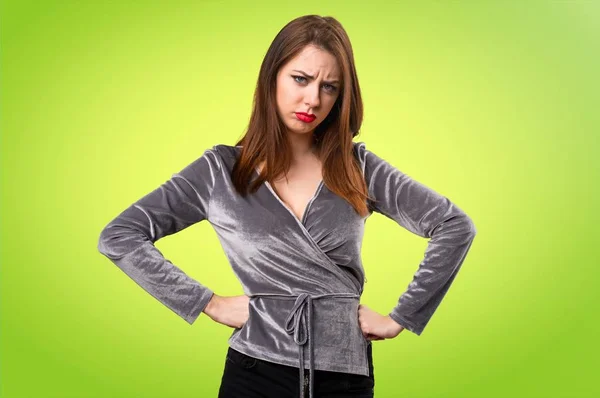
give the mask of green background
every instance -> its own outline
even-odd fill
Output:
[[[14,1],[0,2],[1,107],[1,144],[0,397],[216,397],[231,329],[202,314],[192,326],[155,300],[96,250],[100,230],[115,216],[217,143],[234,144],[246,127],[260,63],[272,39],[287,22],[303,14],[333,15],[344,25],[352,42],[365,105],[365,120],[358,141],[409,175],[450,198],[474,220],[478,234],[455,282],[421,337],[404,330],[396,339],[374,342],[376,397],[599,397],[597,374],[600,365],[598,221],[600,60],[600,1],[388,2],[277,2],[157,1],[134,2]],[[362,257],[368,278],[362,303],[385,315],[405,290],[423,256],[428,242],[376,213],[367,222]],[[222,295],[243,294],[208,221],[156,242],[159,249],[184,271]]]

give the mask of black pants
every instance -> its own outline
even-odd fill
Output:
[[[218,398],[299,398],[299,368],[274,363],[248,356],[229,347],[226,358],[224,371],[220,387]],[[363,398],[374,398],[374,369],[372,355],[372,344],[368,344],[368,353],[370,376],[318,370],[314,370],[314,389],[313,394],[315,398],[344,398],[348,397]],[[305,376],[310,372],[305,368]],[[308,385],[304,390],[308,395]]]

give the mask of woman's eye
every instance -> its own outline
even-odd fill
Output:
[[[328,90],[328,91],[333,92],[334,92],[336,91],[336,87],[332,85],[324,85],[329,87]]]
[[[307,79],[301,76],[293,76],[294,79],[302,79],[305,80]],[[299,83],[303,83],[301,82],[299,82]],[[297,81],[297,82],[299,81],[295,80]]]

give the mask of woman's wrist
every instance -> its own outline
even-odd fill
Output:
[[[405,328],[388,315],[386,318],[388,318],[389,325],[391,333],[395,336],[394,337],[396,336],[405,329]]]
[[[222,297],[218,296],[215,292],[208,303],[205,308],[203,312],[209,316],[210,317],[214,319],[216,314],[218,311],[219,303],[221,302],[220,298]]]

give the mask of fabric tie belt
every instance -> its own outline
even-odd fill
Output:
[[[360,295],[352,293],[332,293],[316,295],[310,295],[307,293],[302,293],[298,295],[268,294],[258,294],[248,296],[250,297],[267,297],[275,299],[292,300],[295,298],[295,302],[285,322],[285,329],[288,334],[293,334],[294,341],[298,345],[299,349],[300,398],[304,398],[304,353],[303,347],[308,341],[309,355],[309,398],[313,397],[314,364],[312,330],[312,300],[335,297],[360,298]]]

